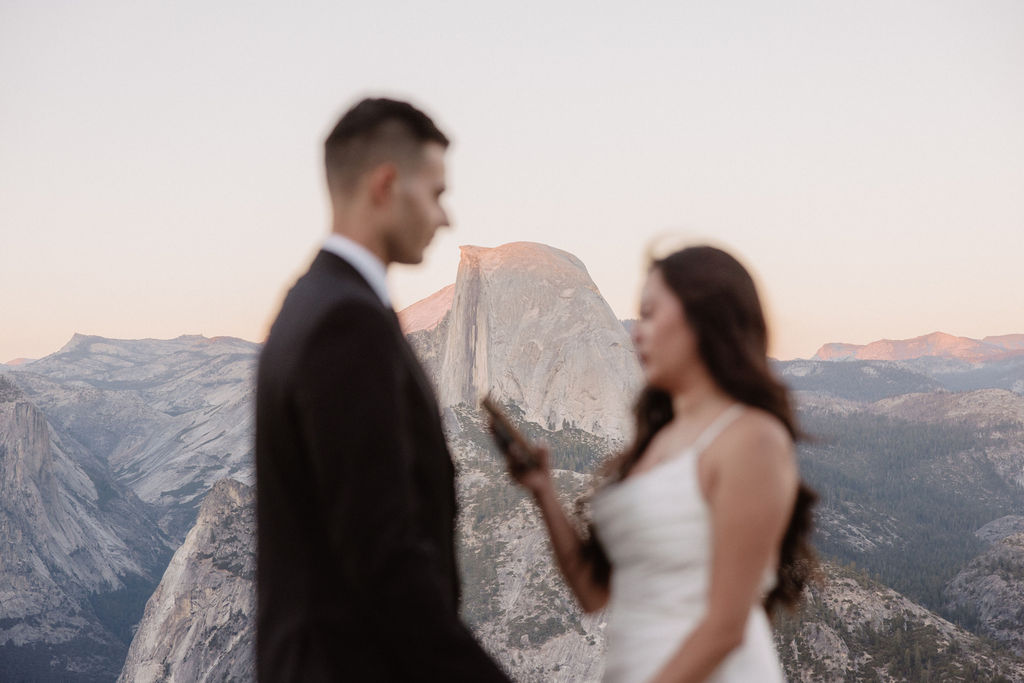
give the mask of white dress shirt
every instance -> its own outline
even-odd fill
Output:
[[[367,248],[348,238],[336,233],[331,233],[324,241],[322,249],[338,256],[351,265],[369,284],[385,306],[391,307],[386,278],[386,266]]]

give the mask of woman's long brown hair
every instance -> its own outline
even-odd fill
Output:
[[[718,386],[737,401],[763,410],[776,417],[785,427],[795,442],[800,436],[787,388],[772,374],[767,357],[767,327],[754,282],[744,267],[728,253],[714,247],[699,246],[683,249],[653,263],[652,270],[659,271],[668,287],[681,300],[686,320],[697,336],[700,357]],[[817,494],[801,479],[792,513],[780,547],[780,558],[775,588],[765,597],[764,604],[770,615],[779,604],[792,609],[799,601],[804,587],[817,571],[817,560],[809,539],[813,526],[812,509],[817,500]],[[674,418],[671,397],[665,392],[648,386],[642,392],[635,406],[636,431],[633,443],[608,463],[605,471],[612,481],[623,478],[644,453],[659,430]],[[584,547],[584,554],[591,562],[596,580],[608,581],[609,574],[607,562],[595,540]]]

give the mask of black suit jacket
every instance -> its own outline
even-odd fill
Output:
[[[323,250],[287,296],[260,357],[257,390],[257,668],[260,681],[506,681],[504,674],[485,654],[458,618],[459,584],[454,547],[455,501],[453,464],[447,448],[433,391],[403,336],[396,317],[350,264]]]

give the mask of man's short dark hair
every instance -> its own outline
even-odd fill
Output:
[[[385,98],[363,99],[343,115],[325,141],[324,148],[325,169],[330,193],[350,190],[364,171],[387,161],[408,165],[419,160],[424,143],[433,142],[447,148],[449,141],[428,116],[409,103]]]

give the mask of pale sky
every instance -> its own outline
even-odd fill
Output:
[[[393,270],[390,281],[399,309],[455,280],[459,244],[494,246],[521,239],[544,242],[578,255],[619,317],[633,317],[648,243],[667,232],[678,242],[711,240],[732,250],[756,273],[770,314],[776,358],[809,357],[823,343],[912,337],[938,330],[971,337],[1024,332],[1024,2],[765,2],[749,1],[619,3],[569,2],[318,2],[297,8],[269,2],[79,2],[0,0],[0,361],[51,354],[77,332],[121,338],[230,335],[261,341],[287,287],[305,267],[328,228],[328,207],[321,169],[321,142],[343,110],[365,94],[408,98],[429,113],[454,140],[449,156],[449,209],[455,225],[436,239],[422,267]]]

